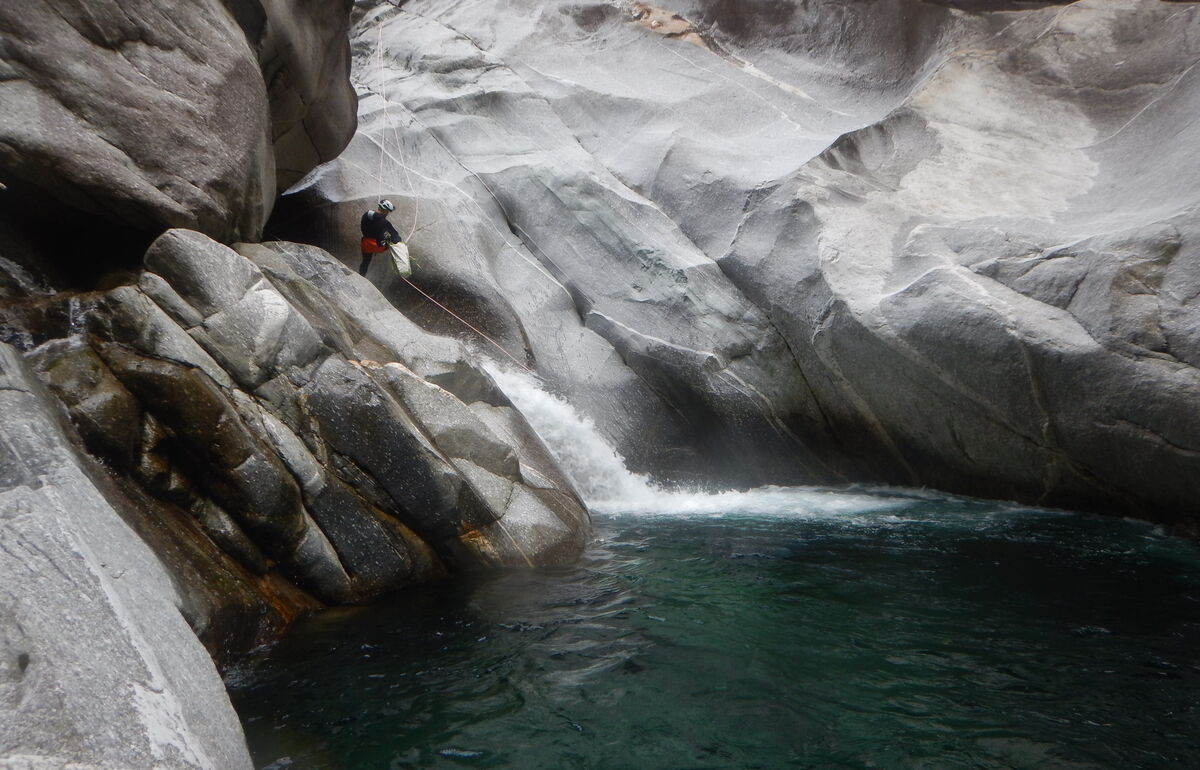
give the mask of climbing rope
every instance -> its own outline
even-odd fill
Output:
[[[378,24],[377,29],[378,37],[376,51],[376,77],[380,79],[379,93],[383,106],[385,127],[388,120],[388,100],[382,91],[383,69],[383,45],[382,24]],[[379,143],[380,147],[379,164],[376,180],[378,184],[376,200],[381,199],[385,191],[384,172],[384,165],[385,153],[382,139]]]
[[[390,138],[397,148],[399,158],[392,159],[404,171],[409,193],[415,200],[411,228],[404,240],[406,245],[418,228],[420,212],[420,197],[416,191],[411,171],[404,155],[404,143],[398,127],[392,123],[389,107],[390,101],[384,91],[384,49],[383,24],[377,21],[376,75],[379,79],[375,93],[381,98],[383,127],[380,132],[378,169],[375,177],[378,184],[378,199],[382,199],[386,192],[385,159],[390,156],[385,147],[385,140]],[[493,346],[518,367],[528,373],[535,374],[527,365],[512,354],[502,345],[430,295],[402,274],[398,273],[401,280],[423,297]],[[506,249],[512,248],[521,259],[527,262],[557,285],[558,281],[546,272],[545,268],[524,256],[497,230],[505,242]],[[474,174],[499,206],[499,200],[484,181]],[[462,193],[470,200],[472,196]]]
[[[405,157],[404,142],[397,125],[392,122],[389,109],[390,101],[385,92],[384,61],[383,56],[384,44],[383,33],[383,24],[377,22],[376,76],[379,80],[377,87],[383,110],[383,131],[381,131],[379,169],[376,178],[378,185],[377,199],[383,199],[385,192],[384,161],[386,154],[382,137],[389,131],[399,156],[398,164],[404,172],[409,194],[414,202],[414,210],[411,219],[413,224],[404,239],[406,244],[417,230],[420,214],[420,195],[418,195]]]
[[[527,366],[515,357],[496,341],[439,302],[407,278],[401,275],[401,279],[425,298],[470,329],[499,350],[519,367],[529,373],[534,374]]]
[[[387,95],[383,91],[384,86],[383,57],[384,43],[382,22],[377,24],[376,68],[375,73],[379,79],[378,92],[383,107],[383,137],[389,130],[400,155],[398,165],[404,170],[410,194],[415,200],[412,225],[404,240],[407,244],[417,229],[420,212],[420,197],[417,193],[404,156],[403,138],[391,120]],[[530,369],[496,341],[441,303],[403,275],[399,275],[403,281],[427,300],[477,334],[496,348],[520,368],[531,373]],[[377,199],[382,199],[386,191],[385,170],[385,158],[388,154],[381,135],[378,171],[376,175],[378,186]]]

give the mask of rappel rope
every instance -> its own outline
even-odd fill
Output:
[[[378,38],[376,53],[376,67],[375,74],[380,80],[380,97],[383,103],[385,127],[388,119],[386,95],[382,93],[383,57],[383,48],[382,25],[377,26]],[[377,200],[383,197],[384,189],[384,167],[385,153],[381,139],[378,172],[376,176],[378,188]]]
[[[515,357],[496,341],[442,304],[420,288],[406,277],[400,276],[402,280],[428,300],[456,319],[495,347],[520,368],[531,374],[535,373],[531,369]]]
[[[502,232],[487,218],[487,214],[473,196],[452,183],[431,178],[413,169],[405,161],[403,143],[398,137],[398,131],[390,122],[389,108],[390,102],[381,83],[377,91],[365,86],[366,90],[378,96],[382,101],[385,122],[390,128],[399,147],[400,160],[393,159],[404,171],[410,192],[415,198],[413,225],[405,241],[407,242],[418,228],[418,219],[420,208],[420,197],[415,195],[415,186],[412,180],[413,175],[435,184],[447,185],[458,192],[470,203],[480,209],[484,221],[506,245],[496,256],[512,251],[515,256],[541,274],[561,291],[570,296],[565,287],[539,262],[524,255],[508,240],[508,236]],[[483,187],[508,220],[512,220],[503,203],[487,183],[474,171],[466,167],[434,132],[421,122],[420,118],[410,112],[411,121],[425,130],[427,135]],[[382,196],[384,185],[385,129],[377,143],[380,150],[379,171],[375,175]],[[383,74],[383,51],[382,24],[377,26],[378,42],[376,53],[376,73]],[[516,225],[532,248],[536,248],[549,263],[554,263],[530,235],[520,226]]]
[[[414,202],[414,210],[412,218],[412,225],[404,240],[407,244],[417,229],[420,213],[420,197],[417,193],[404,154],[404,144],[398,128],[390,119],[389,106],[390,102],[385,91],[384,77],[382,24],[378,24],[377,29],[378,34],[376,74],[379,79],[378,93],[382,101],[385,131],[391,131],[394,142],[398,148],[400,168],[404,171],[409,192]],[[383,173],[384,159],[383,142],[381,138],[380,145],[380,164],[379,173],[376,178],[379,183],[379,197],[383,198],[384,188],[384,178]]]
[[[488,225],[505,244],[496,255],[507,255],[510,250],[515,258],[546,278],[555,287],[570,296],[563,284],[536,259],[522,253],[520,249],[509,241],[509,236],[499,230],[472,195],[453,183],[429,177],[410,167],[404,157],[403,140],[397,127],[390,122],[389,100],[384,90],[383,77],[383,46],[382,23],[377,26],[376,75],[381,79],[374,93],[381,99],[385,129],[381,130],[377,142],[380,154],[378,170],[375,176],[379,186],[379,199],[385,193],[385,156],[403,169],[410,193],[415,199],[413,223],[405,242],[409,242],[419,226],[420,199],[416,192],[413,176],[424,179],[434,184],[448,185],[481,211],[481,221]],[[503,346],[431,296],[403,275],[398,275],[402,280],[426,299],[492,345],[521,369],[536,377],[536,373]],[[464,170],[478,182],[505,216],[521,233],[528,247],[537,250],[546,261],[553,265],[553,261],[540,246],[535,239],[509,216],[505,206],[490,185],[474,171],[463,165]],[[428,134],[452,159],[456,156],[442,141],[435,132],[426,130]],[[393,142],[398,145],[399,159],[387,151],[385,143],[390,130]],[[584,380],[590,383],[607,358],[596,362]],[[413,122],[428,129],[415,114],[409,113]],[[618,355],[614,349],[608,356]],[[371,174],[367,168],[362,168],[366,173]]]
[[[388,108],[389,100],[383,90],[383,46],[382,23],[377,26],[378,36],[376,55],[376,75],[380,78],[379,93],[383,107],[384,131],[391,130],[401,156],[399,164],[405,171],[410,193],[415,201],[411,228],[404,240],[406,245],[417,228],[420,208],[420,197],[416,192],[412,179],[408,172],[408,165],[404,159],[403,137],[399,136],[399,131],[391,122]],[[402,280],[426,299],[457,320],[496,348],[521,369],[533,375],[532,370],[496,341],[431,296],[403,275],[398,275]],[[386,154],[382,135],[379,142],[380,154],[378,172],[375,177],[379,185],[377,199],[383,199],[385,191],[384,162]]]

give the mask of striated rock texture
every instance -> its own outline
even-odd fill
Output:
[[[0,699],[0,764],[78,761],[101,767],[248,768],[241,733],[204,646],[219,661],[271,639],[298,613],[330,604],[360,603],[405,586],[464,570],[570,564],[579,555],[589,530],[588,513],[526,423],[457,342],[427,334],[395,310],[371,285],[315,247],[283,243],[223,245],[198,232],[174,229],[157,238],[145,255],[144,268],[111,289],[57,294],[11,269],[8,282],[25,288],[0,305],[0,324],[19,349],[0,344]]]
[[[47,218],[42,241],[92,239],[94,226],[155,234],[168,227],[189,227],[223,240],[258,238],[279,187],[285,187],[319,162],[333,158],[354,131],[354,96],[347,84],[348,51],[345,36],[351,0],[187,0],[165,4],[148,0],[103,0],[86,3],[40,0],[0,5],[0,29],[6,31],[0,49],[0,180],[11,188],[0,214],[4,228],[21,227],[30,210]],[[66,220],[83,215],[95,218],[66,225]]]
[[[11,324],[33,329],[26,356],[63,404],[88,451],[140,490],[190,514],[207,537],[255,579],[276,574],[325,603],[353,603],[451,571],[486,566],[561,563],[576,556],[587,528],[586,513],[487,375],[467,360],[459,343],[424,333],[391,307],[370,285],[316,248],[291,244],[239,245],[240,253],[193,231],[171,230],[153,242],[135,282],[63,301],[56,295],[19,303],[7,313]]]
[[[353,35],[361,131],[339,160],[310,174],[280,206],[273,227],[356,263],[354,227],[362,208],[382,193],[392,198],[418,267],[414,281],[483,327],[587,413],[637,467],[680,478],[697,469],[732,482],[875,480],[1146,516],[1194,531],[1200,490],[1200,270],[1195,147],[1200,146],[1200,5],[1149,0],[1041,2],[662,0],[658,5],[476,0],[411,0],[401,6],[368,2]],[[452,327],[403,285],[383,285],[395,303],[431,330]]]

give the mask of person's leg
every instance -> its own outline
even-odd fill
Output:
[[[373,254],[366,252],[362,252],[362,261],[359,269],[360,275],[365,276],[372,258]]]

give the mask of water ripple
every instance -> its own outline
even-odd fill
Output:
[[[260,766],[317,770],[434,767],[542,768],[959,767],[990,768],[1200,766],[1200,560],[1196,548],[1135,522],[1023,510],[950,497],[901,498],[904,524],[846,525],[840,517],[764,516],[687,517],[614,514],[597,518],[597,540],[578,569],[474,576],[404,593],[384,607],[332,612],[306,623],[280,644],[236,668],[227,678]]]

